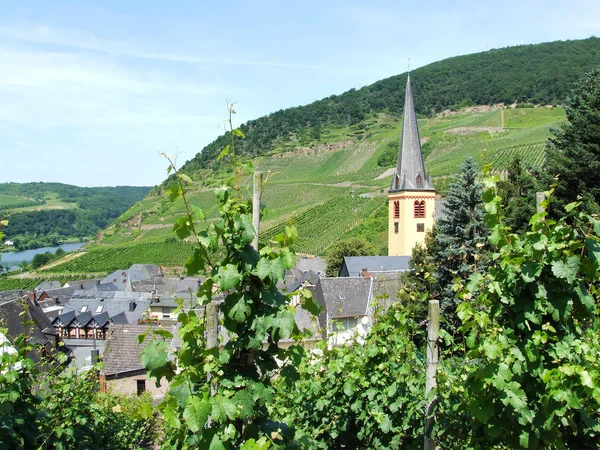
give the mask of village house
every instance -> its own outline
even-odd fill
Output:
[[[139,343],[138,336],[150,331],[157,326],[146,324],[142,325],[132,324],[120,324],[112,326],[110,332],[102,358],[104,365],[101,375],[101,389],[108,392],[118,394],[136,394],[140,395],[145,392],[150,392],[156,399],[164,396],[168,390],[168,384],[163,377],[158,388],[154,379],[148,379],[144,368],[141,362],[140,355],[147,342]],[[176,337],[176,324],[164,329],[168,329]],[[169,344],[169,348],[174,349],[175,345],[173,338]]]
[[[374,305],[372,305],[373,297],[373,279],[360,277],[350,278],[322,277],[311,290],[317,303],[324,308],[319,319],[325,331],[324,337],[328,342],[329,347],[343,345],[354,337],[365,337],[373,322]]]

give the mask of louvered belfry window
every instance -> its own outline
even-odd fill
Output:
[[[397,219],[399,218],[400,214],[400,208],[399,201],[394,201],[394,218]]]
[[[420,201],[416,200],[414,203],[414,217],[417,218],[425,218],[426,211],[425,208],[425,201]]]

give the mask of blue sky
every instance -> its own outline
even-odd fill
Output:
[[[2,164],[0,182],[55,181],[83,186],[156,185],[166,177],[166,163],[157,153],[179,154],[179,166],[221,133],[228,101],[237,101],[237,124],[284,108],[303,104],[406,71],[408,57],[414,68],[449,57],[513,45],[600,36],[600,2],[596,0],[548,1],[378,1],[255,1],[241,2],[171,1],[25,1],[0,3],[0,152]]]

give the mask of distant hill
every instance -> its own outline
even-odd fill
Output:
[[[415,106],[418,113],[429,116],[447,109],[458,109],[472,105],[483,105],[524,103],[543,104],[562,104],[575,81],[582,77],[584,73],[600,65],[600,38],[593,37],[585,40],[563,41],[503,48],[469,55],[453,57],[422,67],[411,72],[411,80],[415,96]],[[237,151],[253,157],[309,145],[320,140],[324,127],[352,126],[361,123],[369,114],[382,113],[398,115],[402,112],[407,74],[403,73],[377,82],[357,90],[352,89],[340,95],[334,95],[307,105],[280,110],[269,115],[249,121],[240,127],[247,137],[236,144]],[[220,151],[230,142],[225,134],[208,145],[182,168],[188,173],[213,166]]]
[[[57,245],[63,242],[92,238],[135,203],[144,198],[151,188],[126,186],[108,187],[80,187],[58,183],[0,183],[0,216],[9,220],[8,226],[2,228],[7,240],[13,241],[18,249],[36,248],[51,245]]]

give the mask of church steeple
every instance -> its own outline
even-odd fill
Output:
[[[402,131],[397,166],[388,194],[389,216],[388,245],[388,256],[410,256],[415,245],[419,244],[424,245],[426,232],[433,227],[435,211],[435,191],[431,178],[425,172],[419,133],[409,75],[407,82]]]
[[[406,89],[402,131],[400,139],[400,148],[397,163],[396,172],[392,180],[390,188],[390,192],[394,192],[406,190],[434,190],[432,182],[425,172],[417,120],[409,75],[408,74]]]

